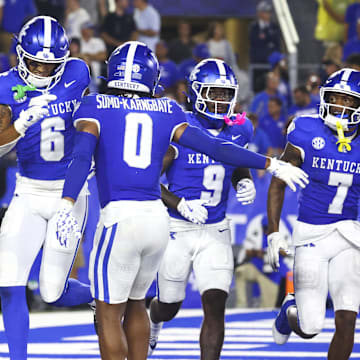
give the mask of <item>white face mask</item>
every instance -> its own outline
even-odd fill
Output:
[[[238,89],[237,85],[229,85],[207,84],[203,84],[199,82],[195,81],[192,86],[192,88],[196,95],[196,99],[195,106],[196,111],[204,115],[209,118],[223,120],[225,116],[229,117],[233,114],[233,110],[236,104],[237,94]],[[210,90],[212,88],[227,88],[232,90],[233,92],[232,98],[224,101],[214,100],[210,99],[208,95]],[[219,109],[220,105],[224,105],[228,107],[226,112],[220,112]],[[207,102],[214,104],[214,112],[211,112],[208,108]],[[207,94],[203,96],[203,89],[206,89],[205,94]]]
[[[320,91],[321,101],[319,112],[320,117],[321,117],[326,125],[335,131],[337,130],[336,123],[340,123],[344,131],[349,131],[349,128],[353,127],[360,122],[360,108],[353,108],[337,104],[330,103],[325,101],[325,95],[323,91]],[[336,108],[336,114],[331,114],[332,108]],[[350,112],[350,115],[346,114],[348,113]]]
[[[63,73],[65,69],[65,65],[67,56],[60,62],[57,63],[58,67],[54,69],[54,74],[50,76],[45,77],[33,74],[28,68],[25,61],[25,53],[18,44],[16,49],[18,57],[18,71],[19,75],[26,84],[35,86],[37,88],[44,90],[48,90],[55,86],[60,80]],[[37,61],[39,60],[35,59],[30,59]]]
[[[32,74],[29,70],[29,73],[26,80],[32,85],[36,87],[37,88],[42,88],[46,87],[51,84],[52,78],[53,77],[43,77]]]
[[[336,123],[339,122],[340,122],[344,131],[348,131],[349,130],[348,123],[348,118],[344,118],[333,115],[332,116],[329,112],[323,119],[325,124],[326,125],[330,128],[335,131],[337,130]]]

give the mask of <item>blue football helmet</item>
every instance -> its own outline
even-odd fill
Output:
[[[18,43],[16,47],[18,58],[18,72],[21,78],[29,85],[33,85],[36,87],[49,89],[59,82],[64,71],[66,61],[69,55],[69,41],[62,26],[54,18],[47,16],[38,16],[28,21],[21,29],[18,38]],[[26,63],[26,59],[38,62],[49,63],[58,65],[50,76],[44,77],[31,73]]]
[[[128,41],[114,50],[110,56],[107,65],[107,87],[112,88],[148,93],[153,96],[159,80],[160,74],[159,64],[157,59],[152,50],[143,43],[136,41]]]
[[[216,119],[223,120],[225,116],[230,117],[233,113],[234,107],[236,103],[238,87],[237,79],[232,69],[224,61],[217,59],[205,59],[196,65],[189,76],[188,83],[189,100],[194,111],[202,114],[210,120]]]
[[[320,89],[320,104],[319,115],[327,126],[336,131],[336,123],[339,121],[345,131],[352,127],[360,122],[360,72],[349,68],[344,68],[332,74]],[[354,98],[354,105],[351,107],[343,105],[339,105],[335,104],[329,100],[331,95],[335,93],[347,95]]]

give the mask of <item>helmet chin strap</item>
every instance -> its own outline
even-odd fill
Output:
[[[336,128],[339,140],[335,143],[338,144],[338,150],[339,152],[343,152],[344,147],[346,151],[351,151],[351,145],[350,147],[351,140],[348,138],[347,138],[344,136],[343,127],[339,120],[336,123]]]

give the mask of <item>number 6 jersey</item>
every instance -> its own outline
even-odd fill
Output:
[[[64,72],[60,81],[51,89],[47,92],[57,95],[57,99],[49,104],[49,116],[41,120],[27,129],[26,135],[17,142],[16,149],[20,176],[40,180],[57,180],[64,179],[67,168],[72,157],[73,139],[76,130],[73,125],[72,115],[76,104],[80,101],[83,94],[88,85],[90,80],[88,67],[82,60],[70,58],[66,63]],[[19,75],[16,67],[0,75],[0,103],[7,105],[11,108],[12,114],[12,123],[17,119],[21,111],[28,108],[30,99],[42,94],[39,90],[27,91],[22,99],[18,100],[14,98],[15,92],[11,89],[18,85],[22,86],[26,85]]]
[[[338,139],[334,132],[327,126],[323,122],[319,115],[297,117],[290,125],[288,131],[288,142],[300,150],[303,159],[302,168],[309,176],[310,181],[306,188],[300,190],[298,220],[310,224],[329,224],[344,220],[357,220],[358,212],[358,204],[360,193],[360,136],[353,138],[351,144],[351,150],[347,152],[338,152]]]
[[[208,210],[208,218],[206,223],[216,223],[224,220],[226,209],[229,190],[231,183],[231,178],[235,167],[230,165],[224,164],[214,160],[205,155],[184,147],[177,144],[172,144],[176,150],[177,155],[166,173],[170,191],[179,197],[183,197],[187,200],[202,199],[210,201],[206,206]],[[221,131],[207,130],[201,125],[195,114],[188,112],[186,114],[189,124],[200,128],[205,132],[209,134],[234,143],[240,146],[244,146],[251,140],[253,129],[251,122],[247,119],[243,125],[225,126]],[[169,209],[170,216],[180,219],[185,220],[176,210]]]

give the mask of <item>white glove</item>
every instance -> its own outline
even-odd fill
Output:
[[[208,212],[204,205],[208,203],[208,201],[206,200],[202,200],[198,199],[194,200],[190,200],[186,201],[183,197],[179,203],[178,202],[177,208],[178,212],[186,219],[193,223],[198,224],[204,224],[206,221],[208,217]]]
[[[268,250],[267,248],[268,259],[269,263],[274,271],[278,270],[280,266],[279,261],[279,253],[280,249],[285,250],[286,254],[290,254],[290,250],[287,242],[283,235],[279,232],[273,232],[267,236]]]
[[[250,204],[254,202],[256,195],[256,189],[254,183],[251,179],[247,178],[245,178],[238,181],[237,186],[237,194],[236,192],[237,201],[244,205]]]
[[[282,180],[289,186],[291,190],[295,192],[296,188],[295,184],[297,184],[304,189],[309,182],[308,176],[303,170],[298,167],[294,166],[287,162],[282,161],[275,158],[270,158],[271,162],[269,167],[265,169],[274,176]]]
[[[81,232],[77,221],[72,212],[73,204],[71,201],[62,198],[60,207],[55,216],[56,226],[56,234],[59,245],[65,249],[69,247],[73,242],[74,239],[76,243],[81,239]]]
[[[29,107],[25,110],[22,110],[19,115],[18,119],[15,120],[14,123],[15,130],[23,137],[26,131],[29,127],[37,122],[44,117],[49,116],[48,103],[57,99],[57,96],[52,94],[44,94],[33,98],[32,97],[29,103]]]

